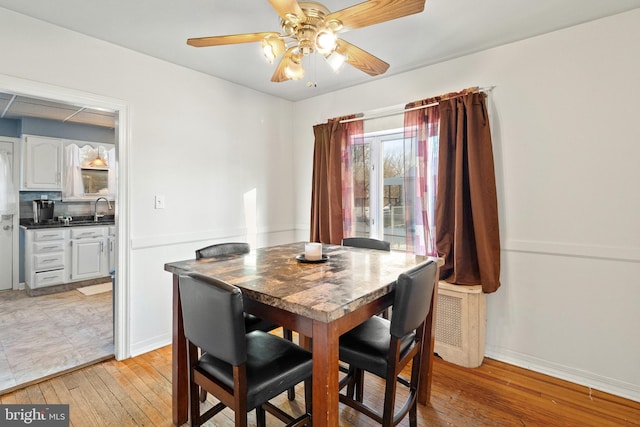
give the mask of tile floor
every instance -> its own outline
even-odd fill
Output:
[[[113,355],[112,293],[108,292],[87,296],[76,290],[34,297],[28,297],[24,291],[0,291],[0,395],[21,385],[103,359]]]

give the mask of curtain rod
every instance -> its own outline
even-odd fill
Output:
[[[346,119],[338,121],[341,123],[346,123],[361,120],[367,120],[388,117],[411,111],[422,109],[434,106],[439,104],[439,102],[435,102],[425,105],[423,105],[410,108],[407,109],[403,108],[399,110],[385,113],[377,114],[373,114],[367,115],[367,113],[358,113],[356,118]],[[495,86],[486,87],[478,88],[478,92],[489,93]]]

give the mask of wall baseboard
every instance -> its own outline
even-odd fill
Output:
[[[635,401],[640,403],[640,385],[632,384],[610,378],[605,377],[570,367],[558,364],[509,350],[487,345],[485,349],[485,356],[496,360],[516,366],[534,371],[597,390]]]
[[[171,333],[159,335],[136,343],[131,343],[130,348],[130,357],[134,357],[172,344],[172,337]]]

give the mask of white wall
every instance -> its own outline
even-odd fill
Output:
[[[258,245],[290,241],[295,223],[299,239],[307,239],[313,138],[311,125],[339,115],[382,108],[475,85],[495,87],[490,97],[499,198],[502,247],[502,289],[488,297],[487,355],[640,400],[639,280],[640,274],[640,194],[635,187],[640,180],[638,130],[640,58],[632,41],[640,39],[640,11],[635,11],[505,46],[294,104],[0,9],[0,73],[117,99],[129,104],[130,139],[131,247],[131,350],[133,355],[170,342],[171,277],[162,269],[165,262],[193,257],[193,249],[211,241],[250,237]],[[255,188],[255,236],[246,236],[244,199]],[[166,197],[165,210],[153,210],[154,194]]]
[[[501,290],[488,296],[487,331],[487,356],[547,373],[640,401],[640,216],[640,174],[639,87],[640,61],[636,40],[640,40],[640,10],[634,11],[471,55],[296,103],[294,134],[302,136],[295,145],[296,220],[300,239],[308,236],[313,135],[310,127],[331,117],[380,109],[473,86],[495,86],[489,97],[498,191],[502,248]]]
[[[196,72],[4,10],[0,8],[0,74],[120,100],[128,105],[130,129],[130,151],[119,155],[129,157],[130,239],[121,247],[130,248],[130,276],[127,284],[131,301],[130,349],[132,356],[171,342],[171,275],[163,270],[165,262],[193,258],[195,249],[215,241],[246,239],[261,245],[291,240],[294,226],[294,210],[292,198],[291,102],[273,97]],[[157,211],[153,208],[155,194],[165,195],[166,209]],[[245,196],[254,193],[255,202],[248,201],[245,210]],[[247,216],[253,217],[249,228],[246,222]],[[247,228],[254,230],[254,235],[247,235]]]

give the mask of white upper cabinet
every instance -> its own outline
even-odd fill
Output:
[[[27,135],[24,137],[23,152],[24,156],[22,182],[22,188],[26,190],[61,190],[62,186],[62,139]]]

